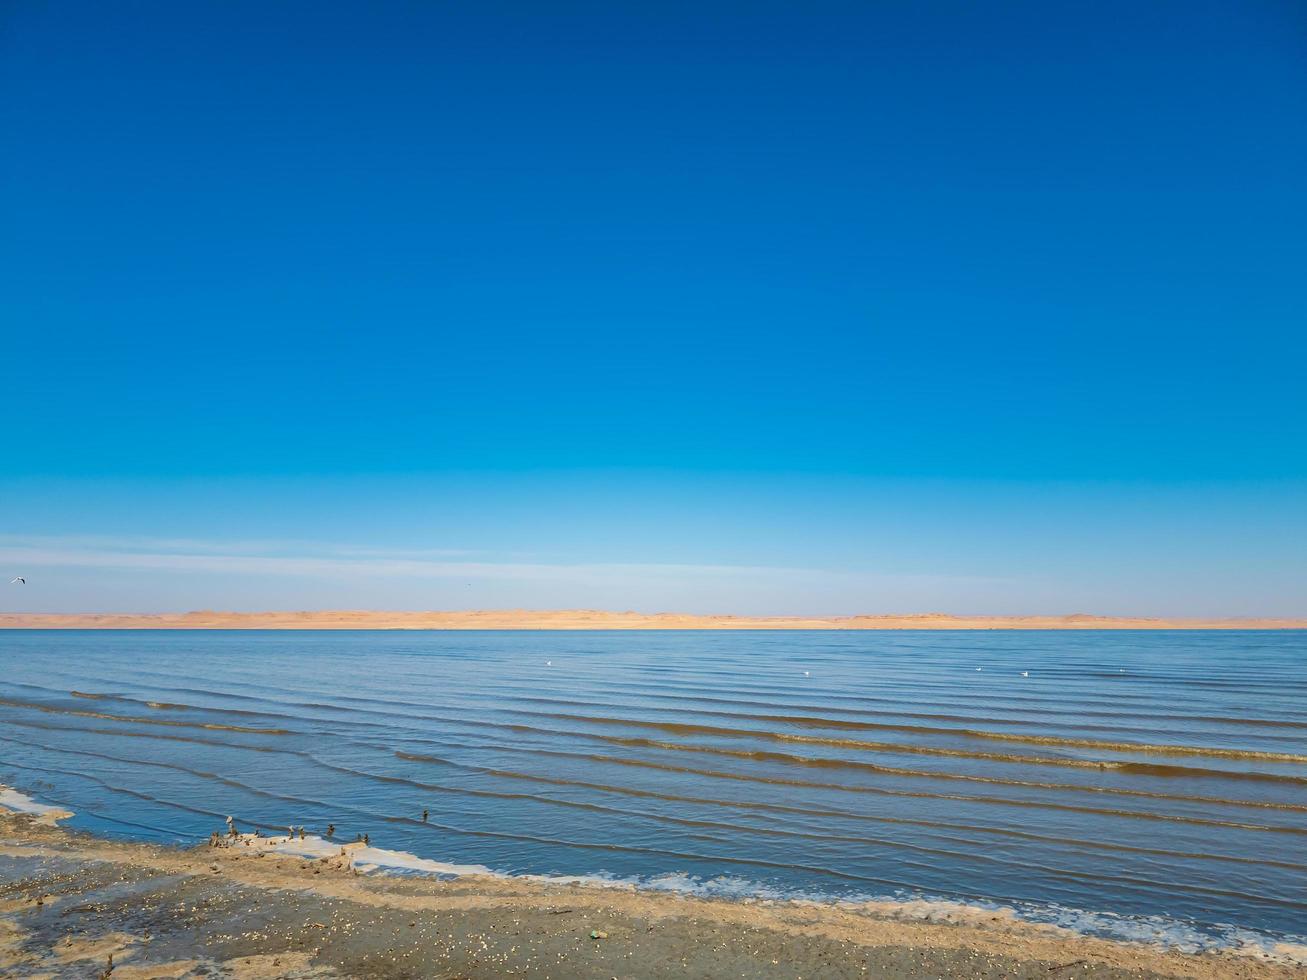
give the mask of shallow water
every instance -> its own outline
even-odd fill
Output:
[[[714,893],[853,898],[916,897],[1007,904],[1032,917],[1106,934],[1198,945],[1307,934],[1307,634],[1300,632],[501,632],[1,631],[0,636],[0,781],[77,814],[69,823],[105,834],[164,841],[204,839],[231,813],[241,829],[334,828],[342,841],[367,832],[374,845],[452,864],[482,865],[508,873],[604,876]]]

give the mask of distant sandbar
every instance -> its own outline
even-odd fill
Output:
[[[1307,619],[1233,618],[1188,619],[1098,616],[1083,613],[1060,616],[957,616],[939,613],[829,617],[701,615],[674,613],[615,612],[594,610],[334,611],[231,612],[206,610],[181,613],[143,614],[0,614],[0,628],[19,629],[379,629],[402,630],[593,630],[638,629],[735,630],[951,630],[1224,629],[1307,629]]]

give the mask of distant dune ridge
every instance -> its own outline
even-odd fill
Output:
[[[242,612],[202,610],[182,613],[140,614],[56,614],[0,613],[0,628],[137,629],[439,629],[458,630],[487,629],[693,629],[697,630],[786,629],[872,630],[1123,629],[1307,629],[1307,619],[1271,618],[1227,618],[1187,619],[1099,616],[1080,613],[1062,616],[957,616],[941,613],[831,617],[698,615],[665,612],[648,614],[631,611],[565,610],[367,611],[350,610]]]

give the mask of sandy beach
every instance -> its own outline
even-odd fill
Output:
[[[472,875],[447,880],[371,875],[361,846],[304,842],[302,855],[280,853],[288,838],[225,837],[190,849],[105,841],[58,828],[57,816],[3,813],[0,822],[0,975],[18,977],[95,977],[131,980],[152,978],[499,977],[815,977],[1123,978],[1127,977],[1276,978],[1302,977],[1285,949],[1285,963],[1231,953],[1192,955],[1080,937],[1057,928],[1024,923],[998,912],[955,906],[706,900],[616,887]]]
[[[1307,619],[1196,619],[1119,617],[1073,614],[1062,616],[958,616],[940,613],[830,617],[704,615],[591,610],[542,610],[390,611],[345,610],[242,612],[204,610],[179,613],[141,614],[66,614],[0,613],[0,629],[283,629],[612,630],[616,629],[737,630],[929,630],[1274,629],[1307,629]]]

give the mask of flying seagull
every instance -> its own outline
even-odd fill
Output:
[[[11,580],[10,584],[26,584],[26,580],[23,576],[18,576]]]

